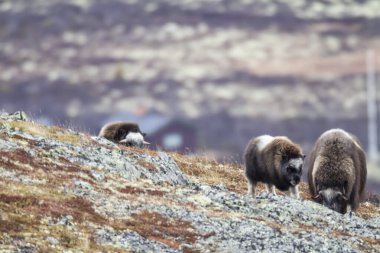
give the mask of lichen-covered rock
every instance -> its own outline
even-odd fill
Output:
[[[3,120],[21,121],[28,121],[29,119],[26,113],[22,111],[18,111],[10,114],[6,112],[0,112],[0,119]]]

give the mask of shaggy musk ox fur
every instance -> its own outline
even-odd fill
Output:
[[[137,124],[129,122],[114,122],[106,125],[100,130],[99,137],[103,137],[111,141],[129,146],[141,147],[145,144],[150,144],[143,139],[147,135],[142,132]]]
[[[250,140],[245,151],[244,158],[246,170],[245,171],[248,182],[248,193],[255,197],[255,189],[257,182],[262,182],[266,184],[269,191],[275,194],[274,186],[282,191],[288,191],[288,195],[299,198],[298,185],[302,176],[302,169],[304,156],[299,145],[292,142],[291,140],[284,136],[273,137],[268,135],[263,135]]]
[[[308,162],[308,180],[310,192],[315,200],[319,203],[331,209],[341,213],[347,213],[347,206],[350,206],[352,211],[355,211],[358,207],[360,199],[364,194],[367,172],[365,154],[357,138],[341,129],[332,129],[322,134],[316,142]]]

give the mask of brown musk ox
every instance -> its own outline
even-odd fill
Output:
[[[147,135],[142,132],[137,124],[129,122],[113,122],[103,126],[99,133],[99,137],[103,137],[113,142],[122,144],[128,146],[139,147],[143,147],[143,144],[150,144],[143,139]]]
[[[284,136],[278,136],[274,137],[269,135],[263,135],[250,140],[245,150],[244,156],[245,168],[245,173],[248,180],[248,193],[255,197],[255,189],[257,182],[261,182],[265,183],[269,192],[275,194],[274,186],[281,191],[287,191],[287,195],[297,198],[299,198],[298,185],[300,182],[302,175],[302,170],[304,158],[301,147],[297,144],[293,143],[290,139]]]
[[[363,197],[366,182],[367,172],[365,154],[358,139],[353,135],[341,129],[332,129],[323,133],[316,142],[307,162],[308,166],[308,181],[310,193],[315,201],[331,209],[344,214],[349,206],[352,211],[356,211],[359,205],[359,201]]]

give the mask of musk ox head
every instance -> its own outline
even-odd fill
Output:
[[[282,157],[282,161],[281,172],[283,177],[292,187],[298,185],[300,182],[302,175],[302,169],[305,156],[304,155],[300,156],[292,157],[284,155]]]
[[[119,143],[127,146],[136,147],[143,147],[144,144],[151,144],[144,140],[144,138],[146,135],[146,133],[141,132],[139,129],[127,131],[124,129],[120,129],[120,139]]]
[[[333,187],[335,188],[328,188],[321,190],[319,190],[317,196],[314,196],[314,199],[319,203],[337,212],[342,213],[346,213],[347,211],[347,201],[348,199],[345,194],[344,188],[339,189],[338,187]]]

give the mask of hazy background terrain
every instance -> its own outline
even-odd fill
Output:
[[[220,159],[240,161],[243,149],[250,138],[259,134],[286,135],[302,145],[307,153],[318,136],[329,128],[341,127],[357,135],[362,143],[367,148],[366,69],[366,53],[369,48],[376,54],[376,73],[380,71],[380,0],[317,1],[297,0],[79,0],[66,1],[50,0],[0,0],[0,108],[9,112],[23,110],[33,115],[34,119],[50,124],[59,124],[96,135],[102,124],[112,119],[129,120],[128,115],[144,116],[152,113],[183,122],[194,130],[195,145],[188,152],[213,155]],[[378,166],[372,164],[370,178],[373,183],[380,175]]]

